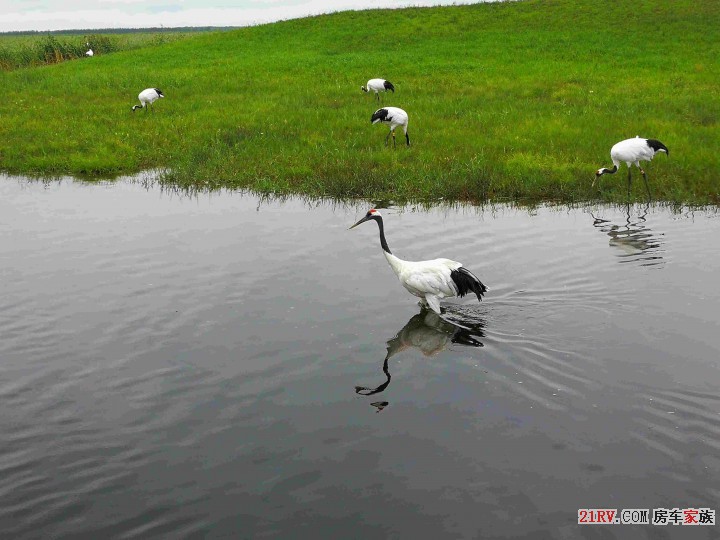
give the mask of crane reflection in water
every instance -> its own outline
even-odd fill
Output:
[[[483,329],[485,325],[484,320],[474,318],[470,321],[464,319],[462,324],[449,319],[455,315],[449,309],[444,316],[440,316],[431,310],[424,308],[418,314],[414,315],[396,335],[387,342],[387,352],[382,365],[382,370],[387,380],[375,387],[355,386],[355,392],[360,395],[369,396],[381,393],[389,386],[391,379],[389,368],[389,360],[401,352],[412,348],[420,350],[424,356],[431,357],[436,356],[451,344],[456,344],[474,347],[484,347],[480,340],[484,335]],[[380,412],[390,403],[386,401],[377,401],[370,404]]]
[[[655,233],[647,226],[647,217],[649,210],[649,203],[638,210],[637,216],[632,216],[632,205],[627,204],[625,210],[625,223],[621,225],[616,224],[609,220],[596,217],[593,213],[589,213],[593,218],[593,226],[604,232],[610,237],[609,245],[619,250],[618,256],[622,258],[621,262],[638,262],[643,266],[649,266],[663,264],[662,250],[664,233]]]

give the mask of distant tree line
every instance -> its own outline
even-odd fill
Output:
[[[96,34],[126,34],[131,33],[135,34],[142,33],[181,33],[232,30],[239,27],[226,27],[204,26],[202,27],[161,27],[139,28],[119,28],[85,29],[57,30],[49,31],[37,31],[29,30],[0,32],[0,36],[6,35],[11,36],[57,35],[85,35],[89,33]]]

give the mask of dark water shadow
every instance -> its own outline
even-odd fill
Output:
[[[663,254],[665,241],[663,233],[655,233],[647,224],[647,218],[650,208],[649,204],[639,207],[637,215],[633,215],[633,207],[628,203],[625,207],[625,223],[619,224],[596,216],[591,212],[593,220],[593,226],[610,236],[609,245],[617,250],[616,254],[620,259],[619,263],[638,263],[642,266],[651,266],[664,264]]]
[[[461,314],[456,310],[441,316],[428,309],[423,309],[413,316],[397,334],[387,342],[387,352],[382,365],[382,370],[386,379],[380,385],[373,387],[355,386],[355,392],[360,395],[369,396],[381,393],[388,387],[391,381],[391,375],[389,369],[389,360],[394,356],[408,349],[417,349],[425,356],[430,357],[435,356],[444,350],[451,344],[456,344],[474,347],[481,347],[485,345],[479,340],[485,336],[484,331],[485,321],[477,317],[464,321],[466,324],[449,320],[448,315],[457,318]],[[386,401],[370,403],[380,412],[390,403]]]

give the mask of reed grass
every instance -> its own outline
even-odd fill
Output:
[[[86,34],[63,34],[59,33],[37,34],[0,34],[0,70],[7,71],[24,68],[40,66],[85,58],[88,49],[92,49],[95,56],[136,49],[142,47],[157,46],[183,39],[193,33],[187,32],[131,32],[108,35],[90,32]]]

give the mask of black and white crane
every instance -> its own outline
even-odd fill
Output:
[[[647,180],[647,176],[640,164],[641,161],[651,161],[657,153],[664,152],[669,156],[669,150],[663,143],[655,139],[647,139],[636,136],[636,138],[626,139],[615,144],[611,149],[610,154],[614,167],[610,169],[604,167],[597,170],[595,180],[592,185],[604,174],[614,174],[618,171],[619,167],[622,162],[626,163],[628,170],[628,194],[629,194],[631,182],[631,168],[633,164],[639,169],[643,177],[649,197],[650,197],[650,192]]]
[[[440,300],[444,298],[457,296],[461,297],[471,292],[476,294],[478,300],[482,300],[482,296],[487,290],[486,286],[471,272],[462,266],[462,263],[442,258],[424,261],[405,261],[392,254],[385,239],[383,220],[379,211],[375,209],[370,209],[367,214],[350,228],[351,229],[367,221],[375,221],[379,226],[380,243],[387,261],[405,289],[415,296],[420,297],[420,302],[423,307],[429,307],[435,312],[441,315]]]
[[[389,90],[394,93],[395,89],[394,85],[389,81],[379,78],[375,78],[368,80],[368,81],[366,86],[361,86],[361,90],[366,93],[371,91],[375,92],[376,97],[379,102],[380,99],[380,92],[385,92]]]
[[[94,54],[92,49],[88,49],[86,53],[84,54],[88,57],[93,57],[94,55]]]
[[[376,110],[371,119],[371,124],[382,123],[390,124],[390,130],[385,140],[385,145],[388,146],[388,139],[392,133],[394,147],[396,147],[395,134],[395,129],[400,126],[403,128],[406,140],[407,146],[410,146],[410,141],[408,133],[408,114],[402,109],[395,107],[386,107]]]
[[[160,89],[156,88],[147,88],[141,92],[138,96],[141,105],[136,105],[132,107],[133,113],[136,109],[145,108],[147,113],[148,107],[152,109],[152,103],[158,99],[165,97],[163,93]]]

